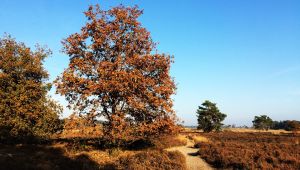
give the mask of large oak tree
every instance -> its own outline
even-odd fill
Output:
[[[118,6],[106,11],[97,6],[90,6],[85,13],[87,20],[86,25],[82,27],[80,32],[71,35],[63,41],[64,51],[70,58],[69,66],[57,80],[57,88],[59,93],[64,95],[72,108],[80,115],[84,115],[92,120],[99,119],[104,121],[105,136],[112,140],[127,139],[139,137],[143,138],[162,133],[170,132],[174,129],[175,116],[172,106],[171,95],[175,93],[175,84],[169,73],[172,60],[171,56],[164,54],[159,54],[155,52],[155,45],[152,40],[149,32],[145,29],[137,19],[143,12],[136,7],[130,7]]]

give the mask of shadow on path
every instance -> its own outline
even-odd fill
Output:
[[[99,169],[98,164],[92,160],[87,155],[83,154],[77,156],[73,158],[70,158],[64,155],[64,153],[62,149],[47,146],[31,145],[0,145],[0,169],[13,170],[20,170],[18,169],[27,170],[33,170],[37,169],[48,170],[61,170],[59,169],[68,170],[90,170]]]

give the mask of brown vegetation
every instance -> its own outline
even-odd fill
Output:
[[[46,81],[49,76],[43,66],[43,62],[51,53],[48,49],[37,47],[35,51],[33,51],[23,43],[15,42],[17,41],[9,36],[6,36],[2,39],[0,39],[0,142],[12,143],[21,142],[31,142],[36,139],[44,139],[49,137],[54,132],[60,128],[60,121],[58,116],[62,111],[62,107],[46,95],[51,88],[51,84],[47,84]]]
[[[121,158],[119,164],[119,168],[124,169],[133,169],[137,170],[141,169],[150,170],[162,170],[160,169],[169,170],[175,170],[173,169],[180,170],[185,170],[186,168],[186,162],[185,158],[181,153],[177,151],[173,151],[169,152],[162,150],[155,150],[153,151],[146,151],[136,154],[135,155]]]
[[[236,133],[232,132],[210,133],[197,136],[200,131],[185,129],[183,133],[189,134],[188,146],[185,136],[177,135],[182,127],[176,126],[177,118],[172,108],[173,104],[171,97],[175,92],[176,87],[174,81],[170,75],[170,67],[173,60],[170,55],[154,53],[156,49],[149,33],[137,19],[143,12],[136,7],[129,7],[119,6],[105,11],[97,5],[89,8],[85,13],[87,21],[79,33],[72,34],[63,41],[64,51],[71,59],[67,69],[56,79],[57,93],[63,94],[74,112],[71,117],[63,120],[58,119],[63,109],[60,105],[47,96],[52,84],[46,82],[49,76],[42,63],[51,53],[48,49],[38,47],[33,51],[22,43],[17,42],[9,36],[0,39],[0,169],[81,169],[85,170],[102,169],[147,169],[151,170],[160,169],[187,169],[184,155],[177,151],[167,151],[166,147],[183,146],[181,152],[189,155],[189,162],[196,162],[201,159],[196,154],[191,153],[196,149],[189,146],[196,142],[195,146],[200,148],[199,155],[217,168],[242,169],[300,169],[300,135],[296,133],[300,126],[298,121],[278,122],[278,127],[286,124],[293,133],[276,135],[269,133]],[[198,111],[198,127],[205,132],[219,131],[226,115],[220,112],[214,103],[205,101]],[[269,119],[267,127],[259,122],[257,128],[268,129],[271,125]]]
[[[71,115],[70,117],[65,119],[64,122],[63,130],[59,137],[62,138],[99,138],[103,137],[103,129],[100,123],[96,123],[92,122],[84,117],[79,117],[75,115]]]
[[[269,129],[268,131],[255,129],[251,128],[227,128],[225,129],[224,130],[224,131],[229,132],[238,132],[245,133],[243,132],[248,133],[264,133],[266,132],[274,134],[283,134],[292,133],[292,131],[288,131],[281,129],[277,130]]]
[[[68,67],[56,81],[57,88],[57,92],[65,96],[70,105],[77,114],[84,115],[92,121],[100,118],[103,122],[103,129],[104,137],[107,141],[117,145],[124,141],[139,140],[143,138],[147,138],[165,133],[173,133],[176,120],[172,105],[171,95],[175,93],[175,84],[169,73],[172,60],[171,56],[163,54],[151,54],[155,49],[155,44],[152,40],[149,32],[141,26],[138,18],[143,12],[136,7],[125,7],[121,5],[106,11],[97,6],[91,6],[85,13],[87,21],[79,33],[73,34],[63,41],[64,51],[70,58],[70,62]]]
[[[73,157],[68,157],[65,152],[64,148],[53,147],[49,146],[41,145],[19,145],[15,146],[7,145],[1,145],[0,154],[0,162],[1,166],[0,169],[13,169],[32,170],[37,169],[50,170],[67,169],[65,170],[72,169],[96,169],[97,165],[96,162],[92,161],[87,155],[83,154],[79,154]]]
[[[182,146],[186,145],[187,142],[185,138],[184,137],[184,136],[179,135],[175,136],[165,135],[166,136],[162,136],[155,139],[152,139],[151,141],[154,147],[154,148],[158,149],[162,149],[178,146]]]
[[[121,5],[106,11],[102,10],[96,5],[89,8],[85,13],[87,20],[86,24],[79,33],[73,34],[63,41],[64,51],[70,58],[69,66],[56,81],[57,92],[65,96],[74,113],[70,118],[59,120],[59,115],[63,110],[58,104],[46,96],[51,87],[51,83],[45,83],[49,75],[43,67],[43,60],[52,53],[47,49],[38,47],[35,51],[9,37],[0,40],[0,159],[1,169],[121,169],[186,169],[184,156],[177,152],[166,152],[163,148],[181,145],[185,145],[185,141],[178,137],[164,135],[169,134],[175,135],[180,130],[176,124],[176,116],[172,108],[173,104],[171,97],[175,92],[175,84],[169,72],[173,60],[170,55],[153,53],[156,49],[149,32],[136,20],[143,12],[136,7],[125,7]],[[24,139],[48,139],[41,142],[33,142]]]
[[[96,144],[97,141],[90,141],[70,140],[64,139],[66,140],[57,141],[51,144],[37,145],[19,144],[21,145],[0,145],[0,169],[44,169],[48,170],[65,169],[93,170],[94,169],[150,169],[186,169],[185,157],[180,153],[176,152],[168,152],[158,148],[163,146],[160,143],[159,147],[155,145],[151,147],[137,150],[132,150],[129,148],[99,148]],[[169,145],[180,145],[177,143],[170,144],[168,141],[172,141],[173,137],[165,137],[158,140],[163,143],[169,143]]]
[[[299,143],[300,139],[300,134],[284,134],[276,135],[269,133],[243,133],[227,132],[218,133],[202,134],[203,135],[212,141],[208,143],[198,143],[196,146],[200,148],[199,155],[209,163],[218,168],[241,169],[300,169],[300,147]]]
[[[192,140],[194,140],[192,141],[196,144],[202,142],[209,142],[209,139],[207,137],[196,135],[189,135],[188,137]]]

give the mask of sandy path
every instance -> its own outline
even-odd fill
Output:
[[[190,170],[213,170],[213,168],[197,155],[196,154],[199,149],[198,148],[194,148],[194,143],[190,140],[188,139],[187,145],[185,146],[174,147],[166,149],[168,151],[175,151],[175,150],[179,151],[186,157],[187,169]]]

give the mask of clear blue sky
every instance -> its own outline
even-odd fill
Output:
[[[50,80],[54,80],[68,65],[68,57],[60,52],[62,47],[61,40],[72,33],[78,32],[86,21],[83,12],[87,9],[89,4],[100,3],[101,7],[107,8],[121,3],[125,5],[137,5],[145,11],[140,19],[143,25],[150,31],[154,41],[159,42],[158,51],[174,55],[175,59],[171,72],[178,85],[177,93],[174,97],[176,114],[188,125],[196,125],[196,109],[203,101],[207,99],[217,103],[221,111],[228,114],[225,124],[250,125],[254,115],[267,114],[275,120],[300,119],[300,1],[296,0],[189,0],[182,1],[166,0],[130,0],[126,1],[108,0],[95,1],[87,0],[26,0],[1,0],[0,7],[0,31],[1,37],[6,31],[19,41],[25,42],[28,46],[33,47],[35,43],[46,45],[54,51],[52,57],[46,60],[45,65],[50,74]],[[63,97],[53,96],[64,104]]]

